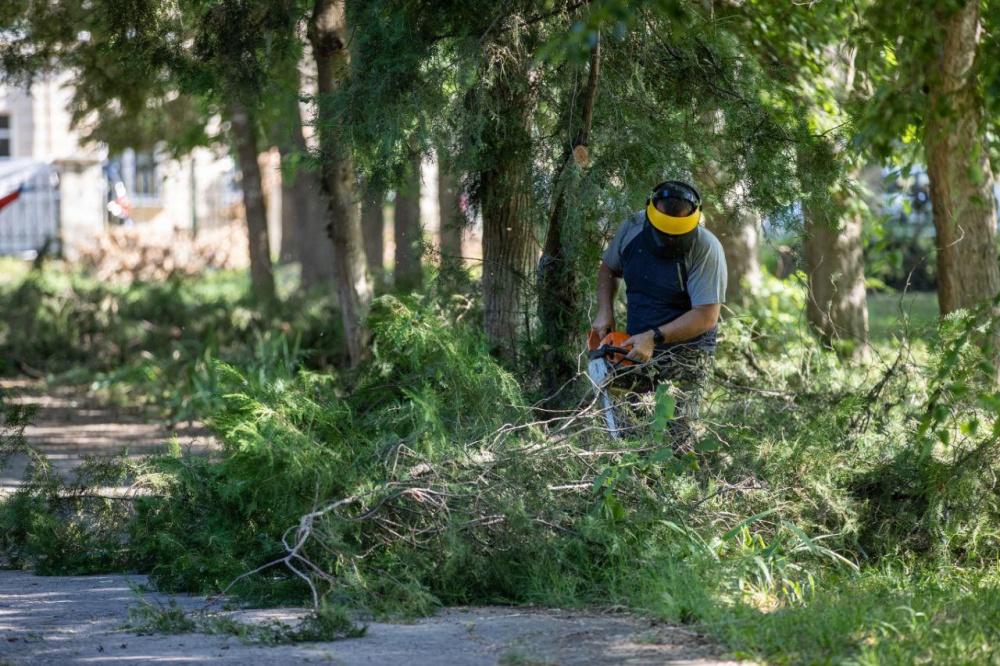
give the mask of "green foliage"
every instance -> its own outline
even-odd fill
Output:
[[[293,294],[266,312],[258,309],[249,295],[245,276],[222,271],[198,280],[175,279],[160,283],[137,283],[127,286],[104,284],[79,273],[54,271],[31,271],[22,280],[0,285],[0,308],[7,314],[0,323],[0,372],[43,371],[61,381],[86,382],[120,400],[165,405],[177,420],[204,414],[220,400],[217,361],[255,360],[263,363],[270,357],[291,355],[309,367],[322,368],[342,361],[341,324],[327,294]]]
[[[116,288],[75,274],[35,271],[0,285],[0,369],[81,379],[119,399],[162,404],[174,418],[206,418],[224,445],[216,456],[88,461],[71,484],[59,479],[20,434],[31,414],[7,404],[0,427],[0,463],[21,455],[30,460],[28,483],[0,505],[0,552],[9,563],[51,574],[141,569],[164,589],[213,593],[236,581],[230,591],[261,603],[319,598],[316,613],[299,626],[248,627],[228,618],[192,619],[175,607],[139,607],[133,626],[148,631],[213,631],[269,644],[357,635],[344,605],[379,613],[419,615],[445,603],[619,603],[712,633],[746,656],[780,662],[963,663],[991,659],[998,623],[1000,396],[986,355],[996,323],[993,309],[954,314],[944,324],[909,327],[890,320],[877,297],[873,357],[847,362],[817,347],[803,320],[805,275],[788,282],[767,279],[726,319],[699,440],[692,452],[677,456],[664,443],[676,405],[664,389],[653,397],[652,426],[626,443],[608,440],[586,416],[532,411],[533,350],[521,366],[506,370],[490,357],[480,333],[478,304],[433,294],[377,300],[371,312],[372,357],[357,371],[344,372],[338,319],[329,298],[304,294],[262,310],[247,296],[244,278],[228,274]],[[564,268],[585,287],[610,224],[641,205],[651,185],[669,176],[693,179],[716,209],[749,208],[786,223],[799,207],[819,223],[845,212],[870,215],[843,173],[865,156],[907,161],[916,155],[945,17],[956,3],[728,3],[601,0],[585,3],[347,1],[353,65],[319,122],[333,124],[369,183],[393,185],[413,151],[445,153],[481,212],[516,198],[536,232],[562,190]],[[164,138],[177,153],[208,140],[205,119],[242,103],[251,113],[294,94],[302,45],[295,31],[308,2],[177,1],[7,3],[0,10],[2,76],[23,81],[59,65],[78,77],[73,117],[101,112],[89,138],[142,148]],[[600,34],[603,55],[587,163],[563,168],[586,61]],[[996,9],[987,1],[975,73],[987,126],[996,117]],[[923,245],[893,238],[885,226],[870,231],[870,253],[886,257],[875,278],[900,279],[899,251]],[[128,486],[146,491],[130,501],[93,492],[103,486]]]
[[[346,395],[334,376],[303,370],[294,355],[266,353],[266,345],[258,345],[257,357],[239,367],[218,365],[218,391],[225,397],[210,420],[223,441],[226,455],[219,463],[197,458],[163,458],[155,464],[171,479],[165,498],[143,498],[136,502],[137,518],[130,527],[135,560],[162,586],[199,592],[218,589],[240,574],[282,555],[281,535],[321,499],[339,496],[375,482],[388,459],[405,455],[447,456],[457,441],[489,431],[516,414],[522,402],[516,381],[485,354],[481,340],[462,327],[455,328],[436,307],[384,297],[373,309],[374,355],[365,373]],[[256,581],[261,600],[301,594],[301,588],[289,581],[275,585],[272,578]]]
[[[167,455],[133,464],[122,460],[87,467],[78,486],[49,479],[40,457],[35,481],[0,507],[0,547],[13,564],[53,573],[122,569],[147,571],[161,588],[214,593],[244,573],[266,566],[229,590],[259,604],[308,600],[308,585],[283,564],[287,546],[305,536],[299,554],[330,578],[311,577],[324,603],[398,615],[426,614],[441,604],[507,602],[553,604],[619,603],[717,636],[742,655],[788,663],[809,660],[904,663],[922,653],[948,663],[975,660],[992,640],[1000,516],[995,494],[997,398],[980,345],[989,310],[955,316],[925,341],[905,339],[903,326],[894,324],[895,346],[876,343],[873,362],[847,363],[815,346],[801,314],[805,296],[802,282],[765,279],[746,304],[726,320],[700,440],[691,454],[640,456],[624,447],[652,442],[617,443],[572,422],[534,423],[518,378],[489,358],[480,335],[454,303],[427,296],[382,297],[372,309],[373,353],[369,363],[350,375],[312,369],[309,349],[282,336],[255,334],[229,362],[208,361],[191,371],[215,398],[197,401],[224,444],[217,458]],[[194,621],[199,631],[224,632],[264,644],[351,633],[342,610],[327,610],[315,626],[254,628],[226,618]],[[138,483],[152,492],[129,503],[85,497],[84,487]],[[660,436],[674,414],[664,392],[655,401],[651,436]],[[174,630],[189,626],[170,608],[150,614],[146,625]],[[25,451],[17,429],[29,415],[10,412],[5,448]],[[177,285],[169,299],[226,289],[211,281]],[[246,317],[236,289],[217,303],[227,318]],[[142,311],[146,317],[163,308],[185,318],[185,306],[165,303]],[[301,516],[321,510],[301,533]],[[982,621],[963,628],[958,612]],[[932,633],[924,616],[944,618]]]

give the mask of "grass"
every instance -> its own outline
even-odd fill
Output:
[[[323,642],[362,637],[366,632],[366,626],[355,623],[344,608],[336,605],[324,604],[315,609],[295,625],[276,620],[260,623],[241,622],[230,616],[204,613],[187,613],[172,600],[166,604],[144,601],[129,608],[129,619],[123,629],[140,634],[172,634],[195,633],[235,636],[245,643],[271,646],[307,642]]]
[[[917,663],[946,664],[998,663],[997,647],[1000,643],[1000,578],[995,568],[978,571],[952,569],[936,570],[916,570],[885,564],[852,576],[832,578],[822,584],[806,603],[764,614],[744,609],[719,622],[704,624],[703,628],[722,639],[740,656],[782,664],[809,663],[895,664],[904,665]]]
[[[520,649],[515,648],[504,652],[500,656],[498,660],[498,666],[557,666],[557,662],[543,658],[536,657],[529,654]]]
[[[911,292],[904,294],[892,292],[872,292],[867,295],[869,318],[870,339],[876,343],[890,343],[894,337],[899,338],[908,327],[910,337],[923,338],[931,336],[936,328],[939,313],[936,292]]]

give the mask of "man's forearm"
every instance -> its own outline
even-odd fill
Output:
[[[690,340],[710,330],[717,322],[717,316],[711,312],[696,308],[685,313],[676,319],[659,327],[659,329],[663,335],[665,343],[676,343]]]
[[[603,261],[598,271],[597,282],[597,300],[599,312],[609,313],[613,313],[613,305],[616,292],[618,279],[607,265]]]

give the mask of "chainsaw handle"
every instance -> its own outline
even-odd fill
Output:
[[[631,349],[607,345],[603,345],[589,352],[589,358],[593,359],[598,358],[607,358],[616,354],[626,356],[631,353]],[[613,364],[617,366],[621,362]]]

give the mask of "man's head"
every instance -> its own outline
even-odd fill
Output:
[[[654,188],[647,201],[646,216],[655,233],[657,244],[665,255],[683,255],[693,244],[701,214],[701,196],[694,187],[682,181],[665,181]]]

